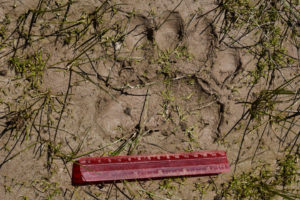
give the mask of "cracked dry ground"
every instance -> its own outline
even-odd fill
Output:
[[[0,5],[0,22],[6,25],[6,36],[0,34],[1,41],[0,60],[1,113],[0,124],[0,199],[189,199],[217,199],[222,184],[226,184],[232,175],[250,170],[262,161],[273,164],[287,146],[297,147],[298,115],[293,118],[295,126],[285,125],[291,131],[286,135],[285,126],[274,126],[264,135],[264,126],[269,123],[265,117],[255,122],[249,120],[255,111],[242,102],[254,102],[261,91],[278,87],[291,77],[299,74],[299,66],[283,69],[278,73],[273,74],[273,81],[259,81],[253,86],[251,72],[255,69],[258,59],[249,50],[230,45],[231,38],[224,35],[221,30],[223,16],[219,11],[215,1],[172,0],[158,1],[98,1],[94,0],[80,1],[43,1],[31,0],[5,1],[1,0]],[[169,152],[202,151],[200,150],[226,150],[231,166],[231,172],[217,176],[182,178],[121,183],[98,186],[72,187],[70,180],[72,162],[81,156],[91,156],[164,153]],[[289,56],[298,60],[299,49],[287,40],[285,44]],[[299,98],[296,94],[293,106],[288,102],[279,105],[277,109],[283,109],[289,106],[289,110],[299,109]],[[251,45],[258,37],[252,33],[241,39],[240,44]],[[288,84],[289,90],[299,92],[299,76]],[[40,70],[28,71],[33,66],[40,66]],[[139,135],[137,147],[133,148],[137,134]],[[237,37],[243,31],[236,31]]]

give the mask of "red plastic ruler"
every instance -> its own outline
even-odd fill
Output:
[[[187,176],[208,175],[217,174],[229,171],[229,165],[225,151],[203,151],[201,152],[180,153],[174,154],[144,155],[126,156],[102,157],[91,157],[81,158],[73,164],[72,185],[79,185],[127,180],[145,179],[169,177],[180,176]]]

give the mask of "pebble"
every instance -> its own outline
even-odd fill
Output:
[[[0,76],[6,76],[7,74],[7,70],[0,70]]]

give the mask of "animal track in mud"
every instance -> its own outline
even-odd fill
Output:
[[[184,25],[183,20],[179,12],[170,11],[166,11],[162,13],[162,14],[159,18],[160,23],[156,29],[157,29],[155,35],[155,40],[157,44],[159,49],[163,50],[172,49],[176,48],[180,41],[182,41],[184,36]]]
[[[188,24],[188,26],[185,26],[184,21],[180,13],[176,11],[164,11],[154,22],[146,17],[142,15],[138,15],[131,18],[128,20],[127,34],[125,37],[125,44],[126,48],[130,51],[130,55],[141,56],[148,50],[153,50],[149,47],[153,45],[147,45],[147,42],[153,43],[154,41],[160,50],[171,50],[176,48],[181,43],[187,46],[190,53],[198,60],[202,61],[206,61],[210,53],[209,50],[212,44],[213,38],[212,34],[213,28],[207,20],[203,18],[191,20]]]
[[[215,80],[216,80],[217,84],[225,84],[225,83],[230,77],[232,81],[241,69],[241,65],[242,65],[238,50],[228,49],[227,49],[223,51],[217,51],[215,59],[214,57],[215,62],[213,64],[212,71],[212,75]]]
[[[151,109],[158,113],[151,115],[154,117],[145,125],[151,129],[157,129],[161,132],[151,136],[147,137],[146,141],[150,141],[162,147],[168,147],[168,150],[173,151],[183,151],[187,146],[189,142],[188,142],[192,137],[196,140],[198,145],[204,148],[211,144],[219,122],[218,107],[213,96],[206,93],[198,83],[196,78],[185,78],[173,82],[171,86],[168,88],[170,99],[166,98],[166,93],[161,90],[166,86],[162,85],[156,85],[151,88],[152,94],[150,98],[156,96],[160,97],[155,100],[155,105],[152,105]],[[151,99],[152,103],[153,99]]]
[[[210,24],[207,19],[203,18],[197,19],[198,18],[194,19],[193,19],[188,23],[187,28],[186,39],[185,43],[187,46],[189,51],[194,57],[196,59],[200,61],[206,62],[212,54],[211,49],[213,42],[214,38],[212,32],[213,34],[213,28]]]
[[[154,38],[153,33],[153,27],[151,21],[146,17],[142,15],[138,15],[129,19],[128,24],[127,30],[127,34],[124,41],[127,49],[130,51],[130,55],[141,56],[142,53],[138,50],[147,44],[147,42],[151,42],[152,43]]]

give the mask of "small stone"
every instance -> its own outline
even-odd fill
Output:
[[[125,114],[129,116],[131,116],[131,109],[128,107],[126,107],[124,111]]]
[[[163,132],[162,130],[162,135],[167,137],[168,135],[169,137],[169,133],[168,132],[164,130]]]
[[[0,76],[6,76],[7,74],[7,70],[0,70]]]
[[[180,122],[179,124],[182,131],[186,131],[187,129],[187,124],[184,122]]]

